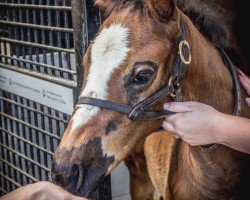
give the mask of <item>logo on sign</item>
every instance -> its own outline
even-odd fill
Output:
[[[46,92],[43,88],[42,93],[43,97],[46,97]]]

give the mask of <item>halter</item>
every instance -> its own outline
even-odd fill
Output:
[[[190,47],[188,43],[184,38],[184,24],[182,19],[180,23],[181,27],[181,31],[177,39],[178,45],[179,43],[178,53],[176,57],[170,77],[167,85],[160,90],[143,101],[138,103],[134,106],[130,106],[122,104],[99,99],[90,97],[81,97],[77,103],[76,107],[81,107],[81,105],[85,104],[105,109],[116,111],[125,114],[132,120],[152,120],[162,118],[167,115],[176,114],[168,110],[149,111],[148,109],[155,105],[164,99],[169,96],[174,97],[178,94],[180,89],[179,84],[183,78],[185,74],[186,70],[186,65],[190,64],[191,60],[191,56]]]
[[[105,109],[111,110],[122,113],[127,115],[129,119],[134,120],[151,120],[163,118],[167,115],[177,114],[176,113],[166,110],[149,111],[150,108],[166,98],[167,97],[176,97],[180,93],[181,89],[179,84],[183,79],[186,73],[186,68],[191,62],[191,53],[189,43],[185,39],[185,26],[184,22],[182,18],[180,18],[180,27],[181,31],[177,37],[178,50],[171,73],[170,74],[168,84],[160,90],[134,106],[131,106],[99,99],[90,97],[81,97],[76,107],[80,107],[85,104]],[[234,94],[234,110],[233,114],[237,116],[241,115],[241,89],[239,81],[237,76],[236,69],[229,57],[223,49],[218,48],[221,54],[222,58],[224,62],[228,67],[231,74],[233,80]],[[210,151],[216,149],[217,145],[216,144],[208,147],[200,147],[205,151]]]

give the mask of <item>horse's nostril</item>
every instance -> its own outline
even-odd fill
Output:
[[[71,169],[71,176],[75,178],[76,178],[77,182],[76,187],[77,191],[79,191],[83,183],[83,172],[84,174],[83,167],[79,164],[74,164]],[[77,179],[78,177],[78,181]]]

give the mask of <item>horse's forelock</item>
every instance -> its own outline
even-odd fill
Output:
[[[138,10],[142,11],[144,10],[145,2],[147,0],[96,0],[95,3],[97,5],[103,10],[106,16],[107,16],[114,10],[120,10],[129,7],[133,9],[134,10]]]

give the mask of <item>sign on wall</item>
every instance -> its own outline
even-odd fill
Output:
[[[0,68],[0,89],[7,91],[12,93],[29,99],[36,102],[47,106],[65,113],[71,115],[74,106],[73,99],[73,89],[66,87],[53,83],[46,81],[20,73],[6,69]]]

